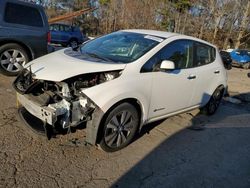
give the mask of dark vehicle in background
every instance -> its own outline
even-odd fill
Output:
[[[14,0],[1,0],[0,3],[0,70],[4,75],[14,76],[18,74],[22,69],[25,64],[29,61],[44,55],[48,53],[48,44],[50,37],[48,22],[47,17],[44,11],[43,7],[35,4]]]
[[[68,25],[64,24],[55,23],[50,25],[51,39],[51,43],[58,44],[60,44],[65,47],[68,46],[75,48],[76,47],[80,44],[84,42],[86,39],[86,37],[81,32],[79,27],[73,26]]]
[[[235,50],[233,50],[230,54],[233,61],[233,65],[241,67],[245,69],[249,69],[250,67],[250,52],[249,50],[237,49]]]
[[[221,52],[220,50],[220,54],[225,68],[228,70],[232,69],[232,59],[230,53],[226,51],[222,50]]]

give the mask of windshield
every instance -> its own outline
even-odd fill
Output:
[[[154,47],[158,44],[164,40],[158,37],[153,36],[134,33],[126,32],[115,32],[96,39],[89,42],[84,45],[80,48],[81,53],[86,54],[93,57],[109,61],[120,63],[128,63],[132,62],[136,60]]]

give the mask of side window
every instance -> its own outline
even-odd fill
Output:
[[[43,21],[40,12],[35,8],[18,4],[11,3],[7,3],[6,5],[4,18],[5,22],[11,23],[24,25],[36,27],[43,27]]]
[[[199,43],[197,42],[195,46],[196,46],[195,61],[196,66],[200,66],[205,65],[211,63],[215,60],[215,52],[216,52],[215,48],[212,47],[205,44]]]
[[[53,31],[59,31],[59,26],[60,25],[57,24],[53,25]]]
[[[54,29],[54,25],[50,25],[49,27],[52,32]]]
[[[193,42],[188,40],[179,40],[174,42],[173,42],[166,46],[163,51],[162,54],[162,60],[170,60],[174,62],[175,64],[176,69],[182,69],[189,68],[193,67]]]
[[[65,32],[70,32],[71,31],[71,27],[70,26],[66,26],[65,24],[64,28]]]
[[[59,30],[61,31],[65,31],[65,29],[64,25],[59,25]]]
[[[158,71],[160,67],[160,63],[164,60],[170,60],[174,62],[175,64],[176,69],[184,69],[193,67],[193,53],[194,49],[193,45],[193,41],[189,40],[178,40],[168,44],[156,54],[142,67],[141,72],[147,72]]]

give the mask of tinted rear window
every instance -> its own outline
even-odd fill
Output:
[[[4,18],[5,22],[11,23],[24,25],[36,27],[43,27],[43,21],[40,13],[38,9],[31,7],[18,4],[11,3],[7,3],[6,5],[5,14]]]

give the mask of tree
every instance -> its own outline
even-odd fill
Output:
[[[240,30],[236,41],[235,48],[238,49],[241,45],[241,39],[243,38],[244,32],[245,32],[247,28],[247,24],[249,23],[250,5],[250,0],[249,2],[248,0],[247,5],[244,11],[243,10],[244,14],[240,25]]]

